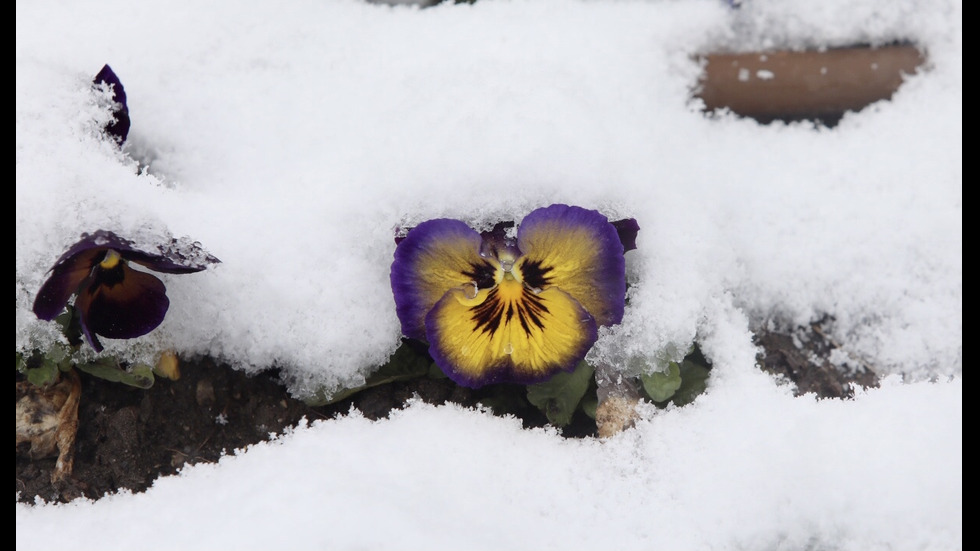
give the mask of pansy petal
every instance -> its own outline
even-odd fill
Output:
[[[186,244],[173,239],[168,243],[155,244],[156,252],[150,252],[134,246],[133,242],[121,238],[105,231],[114,239],[115,244],[112,248],[118,251],[123,258],[139,264],[158,272],[180,274],[200,272],[207,268],[210,264],[221,263],[219,260],[202,249],[199,243]]]
[[[74,306],[79,319],[79,324],[84,337],[91,347],[97,352],[102,352],[103,346],[94,332],[89,327],[87,323],[87,315],[89,311],[94,294],[93,293],[83,292],[76,297]],[[82,283],[87,289],[93,278],[89,278]]]
[[[481,237],[483,241],[481,248],[481,253],[485,256],[492,256],[500,260],[505,260],[512,261],[521,255],[517,247],[516,238],[512,229],[515,225],[513,221],[507,221],[505,222],[499,222],[490,230],[481,232]]]
[[[124,143],[130,130],[131,122],[129,115],[125,90],[121,82],[117,76],[107,63],[99,72],[94,79],[94,84],[107,84],[111,86],[113,94],[113,99],[116,104],[113,109],[113,113],[115,120],[106,127],[106,130],[120,145]]]
[[[620,323],[624,312],[626,290],[624,248],[616,228],[599,212],[569,205],[556,204],[530,212],[518,227],[518,246],[525,255],[515,268],[520,270],[524,283],[534,288],[544,289],[555,285],[572,296],[603,326]]]
[[[396,246],[390,277],[398,317],[401,323],[403,334],[411,338],[425,339],[425,316],[436,302],[452,288],[466,284],[473,290],[473,283],[480,288],[493,286],[496,268],[488,260],[480,256],[481,238],[479,233],[461,221],[450,219],[434,219],[422,223],[411,229],[403,240]]]
[[[51,274],[37,293],[32,309],[38,318],[47,321],[51,321],[62,312],[71,296],[105,253],[104,249],[93,246],[74,250],[73,256],[63,256],[51,270]]]
[[[623,219],[611,222],[616,229],[621,242],[624,248],[624,252],[636,249],[636,237],[640,228],[637,222],[633,217],[628,219]]]
[[[113,90],[113,99],[121,104],[121,108],[128,111],[127,100],[124,88],[120,80],[108,64],[105,64],[97,74],[93,80],[97,84],[105,83],[111,85]]]
[[[116,276],[108,280],[98,274],[87,282],[79,292],[75,305],[79,312],[83,330],[89,338],[94,333],[109,338],[125,339],[142,336],[155,328],[162,322],[169,307],[169,302],[163,282],[151,274],[135,270],[121,262],[120,267],[122,278]]]
[[[164,273],[183,274],[199,272],[205,270],[210,263],[216,263],[220,261],[213,257],[203,262],[193,263],[185,263],[169,256],[153,254],[134,249],[126,251],[121,251],[121,256],[127,260],[144,266],[158,272]]]
[[[430,344],[430,353],[438,366],[456,383],[473,388],[493,383],[531,384],[544,381],[559,372],[573,370],[597,339],[597,326],[592,316],[570,295],[555,286],[535,293],[513,278],[507,277],[496,288],[480,290],[473,299],[469,286],[456,287],[438,301],[426,318],[427,337]]]
[[[56,265],[79,252],[93,247],[116,250],[126,260],[140,264],[157,272],[181,274],[199,272],[205,269],[211,264],[220,263],[218,259],[203,250],[198,243],[185,244],[171,238],[170,242],[147,246],[157,249],[156,252],[148,252],[131,241],[106,230],[98,230],[90,234],[86,234],[59,259]]]

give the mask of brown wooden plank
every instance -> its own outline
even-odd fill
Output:
[[[766,121],[837,117],[849,110],[857,111],[874,102],[890,98],[903,81],[903,75],[914,74],[926,59],[915,46],[897,45],[877,48],[856,47],[811,51],[780,51],[731,54],[719,53],[702,56],[706,63],[697,94],[704,102],[706,110],[711,111],[725,107],[738,114]]]

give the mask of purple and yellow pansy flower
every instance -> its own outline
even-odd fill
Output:
[[[185,274],[202,271],[210,264],[220,262],[217,258],[197,250],[191,256],[171,247],[161,248],[156,252],[147,252],[136,247],[134,243],[111,232],[100,230],[90,235],[85,234],[61,256],[50,270],[51,274],[39,290],[33,305],[33,311],[40,320],[51,321],[63,312],[72,296],[76,297],[74,303],[84,337],[98,353],[104,349],[97,336],[116,339],[127,339],[142,336],[156,328],[163,320],[169,308],[169,302],[163,282],[152,274],[131,268],[131,262],[161,273]]]
[[[635,248],[636,222],[630,218],[613,223],[597,211],[569,205],[557,204],[531,211],[518,226],[515,237],[508,237],[502,225],[481,234],[460,220],[436,219],[423,222],[409,231],[396,247],[390,278],[403,335],[428,342],[430,355],[443,372],[458,384],[474,388],[493,383],[531,384],[544,381],[560,372],[573,370],[597,340],[598,327],[619,324],[624,314],[626,285],[624,251]]]

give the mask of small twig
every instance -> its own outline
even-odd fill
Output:
[[[72,474],[76,438],[78,427],[78,410],[81,394],[81,381],[75,370],[71,369],[67,374],[70,384],[70,388],[68,396],[58,415],[58,427],[55,434],[59,454],[53,471],[51,475],[51,482],[56,483],[66,479]]]

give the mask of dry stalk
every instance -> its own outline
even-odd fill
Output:
[[[619,373],[614,373],[612,368],[609,364],[602,362],[596,369],[597,394],[598,404],[596,410],[596,421],[599,438],[607,438],[633,426],[638,416],[636,408],[640,400],[640,394],[638,386],[634,380],[625,378]]]

